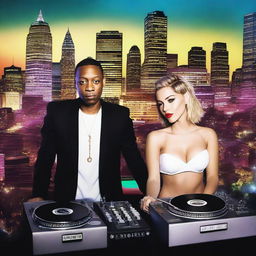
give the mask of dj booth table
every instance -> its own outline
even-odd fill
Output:
[[[171,247],[169,247],[165,244],[163,244],[157,232],[152,228],[151,236],[144,240],[139,240],[132,243],[124,241],[120,242],[117,242],[106,248],[85,250],[59,253],[54,254],[48,253],[44,255],[53,256],[81,256],[92,255],[103,256],[107,255],[136,256],[140,256],[144,255],[151,256],[179,255],[183,255],[187,254],[192,255],[216,255],[216,256],[228,254],[229,255],[244,255],[247,253],[255,252],[256,240],[256,236],[253,236],[230,239],[225,239],[217,241],[206,242],[202,242]],[[24,215],[24,220],[21,225],[20,230],[8,243],[7,242],[2,250],[0,246],[1,253],[5,249],[7,255],[21,255],[32,256],[33,252],[31,244],[31,231],[28,225],[25,214]],[[147,214],[141,211],[140,213],[143,219],[148,223],[150,227],[153,227],[152,218]],[[127,198],[131,204],[138,208],[139,197],[134,195]],[[256,222],[254,226],[256,233]]]
[[[47,256],[107,256],[111,255],[116,256],[156,256],[189,255],[197,255],[195,256],[204,255],[214,255],[218,256],[227,255],[237,256],[244,255],[250,255],[255,252],[256,240],[256,236],[254,237],[241,238],[226,240],[204,243],[195,244],[173,247],[167,247],[158,242],[158,238],[153,236],[152,235],[152,239],[143,244],[139,244],[138,246],[127,246],[112,248],[107,248],[94,250],[90,250],[77,252],[71,252],[56,254],[50,254]],[[16,256],[18,255],[31,256],[33,255],[32,250],[28,241],[29,234],[24,232],[22,236],[19,240],[13,241],[4,247],[0,248],[1,255]],[[5,252],[6,254],[2,253]]]
[[[250,255],[255,252],[256,237],[249,237],[245,238],[242,238],[218,241],[206,243],[195,244],[182,246],[172,247],[166,247],[159,243],[153,239],[145,244],[137,246],[124,246],[121,248],[108,248],[76,252],[71,252],[56,254],[48,254],[48,256],[107,256],[111,255],[116,256],[155,256],[188,255],[197,255],[195,256],[204,255],[214,255],[218,256],[227,255],[237,256],[244,255]],[[14,256],[20,255],[29,256],[33,255],[31,248],[26,242],[26,236],[24,236],[20,241],[16,241],[2,247],[0,245],[0,251],[2,255]],[[2,253],[5,252],[6,254]]]

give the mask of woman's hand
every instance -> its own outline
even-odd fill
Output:
[[[150,196],[146,196],[142,198],[140,202],[140,208],[144,211],[148,213],[149,208],[149,204],[152,202],[156,201],[156,199]]]
[[[37,202],[45,200],[41,197],[33,197],[35,198],[31,198],[26,201],[28,202]]]

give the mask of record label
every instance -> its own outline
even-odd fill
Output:
[[[56,215],[69,215],[73,213],[73,210],[72,209],[63,207],[64,208],[57,208],[52,210],[52,213]]]
[[[188,204],[192,206],[199,206],[197,207],[203,206],[207,204],[207,201],[199,199],[190,199],[192,200],[188,200],[187,203]]]

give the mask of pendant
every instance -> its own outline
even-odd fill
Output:
[[[91,135],[88,135],[89,149],[89,158],[88,156],[87,161],[88,163],[92,162],[91,151]]]

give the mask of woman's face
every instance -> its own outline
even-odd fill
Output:
[[[170,87],[164,87],[160,89],[156,92],[156,94],[157,104],[160,110],[160,111],[166,118],[170,123],[173,123],[180,119],[180,118],[184,113],[185,117],[187,115],[186,110],[185,103],[186,105],[185,96],[182,94],[177,93]]]

